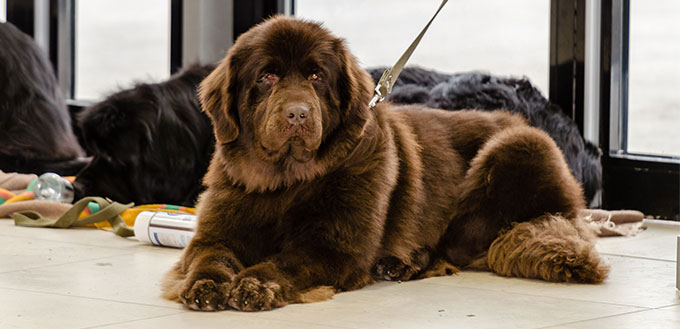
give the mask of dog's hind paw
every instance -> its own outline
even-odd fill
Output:
[[[374,267],[374,275],[379,279],[391,281],[402,281],[409,280],[420,271],[420,269],[406,264],[404,262],[393,256],[390,256],[379,259]]]
[[[226,305],[230,284],[228,283],[216,283],[215,281],[208,279],[201,279],[195,281],[184,293],[180,294],[179,298],[182,303],[192,310],[207,311],[217,311],[226,309]]]
[[[584,283],[601,283],[607,276],[609,271],[609,267],[601,261],[594,252],[589,254],[573,255],[556,255],[547,262],[546,267],[550,269],[543,274],[544,279],[550,281]]]

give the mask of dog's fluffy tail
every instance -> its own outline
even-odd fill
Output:
[[[545,215],[528,222],[515,224],[511,229],[500,236],[492,243],[488,253],[488,261],[490,269],[499,275],[517,277],[539,279],[556,282],[599,283],[606,279],[609,271],[609,266],[605,264],[595,249],[595,235],[580,218],[568,219],[558,215]]]

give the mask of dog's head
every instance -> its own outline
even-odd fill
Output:
[[[78,174],[74,185],[77,197],[90,196],[104,196],[120,202],[151,203],[167,203],[185,205],[192,205],[201,187],[200,181],[207,168],[214,141],[210,131],[210,120],[201,113],[196,94],[196,86],[210,71],[211,67],[195,67],[185,70],[168,81],[160,84],[139,84],[133,88],[121,91],[86,109],[79,115],[79,124],[83,134],[87,151],[93,156],[92,162]]]
[[[367,104],[371,97],[372,83],[368,74],[359,67],[341,39],[334,37],[318,24],[277,16],[257,26],[240,36],[218,67],[201,83],[199,94],[202,106],[212,120],[217,143],[233,179],[252,189],[272,189],[283,183],[313,177],[322,170],[320,162],[334,162],[329,158],[336,158],[341,144],[360,135],[371,114]],[[271,182],[262,182],[263,176],[269,176]]]

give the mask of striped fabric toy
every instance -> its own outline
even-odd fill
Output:
[[[132,227],[138,214],[144,211],[161,211],[171,213],[178,213],[195,214],[195,208],[172,205],[164,204],[149,204],[132,207],[124,211],[120,214],[127,226]],[[83,212],[82,211],[78,218],[83,218],[96,213],[100,210],[98,203],[90,202]],[[100,229],[109,230],[113,229],[107,220],[102,222],[96,223],[93,225]]]
[[[29,200],[34,200],[33,188],[36,182],[37,182],[37,178],[31,181],[27,188],[23,191],[18,193],[14,193],[6,189],[0,188],[0,205]],[[76,178],[72,176],[64,177],[71,182]]]

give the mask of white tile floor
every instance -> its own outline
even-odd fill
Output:
[[[468,328],[680,328],[680,297],[675,287],[676,265],[676,238],[680,233],[680,226],[649,225],[649,229],[636,237],[601,239],[598,247],[612,266],[610,278],[601,285],[581,285],[555,284],[529,280],[501,278],[490,273],[465,272],[456,276],[401,283],[381,283],[353,292],[343,293],[326,302],[290,306],[274,311],[259,313],[242,313],[231,311],[215,313],[196,313],[159,297],[159,278],[178,258],[181,251],[143,245],[136,241],[119,238],[111,233],[92,229],[73,229],[65,230],[15,227],[12,221],[4,219],[0,221],[0,328],[188,328]]]

